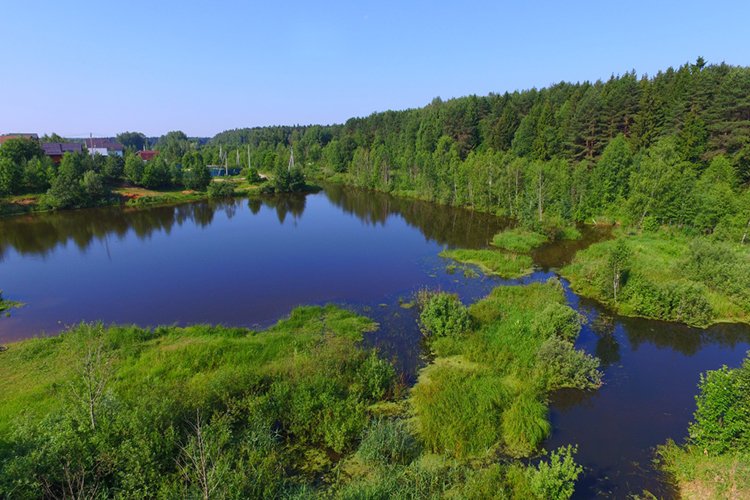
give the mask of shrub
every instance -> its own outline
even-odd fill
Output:
[[[367,398],[374,400],[379,400],[384,398],[393,388],[396,378],[395,371],[392,364],[378,356],[376,351],[372,350],[369,355],[361,364],[357,374],[357,378],[362,387],[362,391]]]
[[[701,285],[689,282],[667,282],[663,284],[652,283],[642,275],[636,275],[631,278],[625,291],[628,299],[636,313],[643,316],[657,318],[669,321],[677,321],[697,325],[709,324],[715,314],[706,297],[706,289]]]
[[[370,422],[357,452],[362,459],[380,465],[399,464],[406,465],[418,456],[420,451],[418,443],[409,430],[405,421],[401,419],[377,419]]]
[[[599,360],[582,351],[575,349],[571,343],[553,336],[543,343],[537,355],[537,364],[543,372],[546,380],[548,390],[563,388],[594,389],[601,385],[602,374],[599,370]]]
[[[694,416],[695,420],[688,429],[691,442],[712,453],[722,453],[732,450],[750,451],[750,356],[739,369],[731,370],[725,366],[702,375],[699,385],[700,393],[696,398],[697,408]]]
[[[440,292],[435,293],[421,292],[418,298],[421,308],[419,321],[421,330],[425,336],[443,337],[448,336],[460,336],[471,329],[472,325],[468,310],[460,301],[457,295]]]
[[[557,303],[549,303],[540,313],[535,316],[532,326],[533,331],[540,337],[544,339],[556,336],[561,339],[570,342],[574,342],[579,333],[583,317],[571,308],[563,304]]]
[[[551,452],[550,462],[540,462],[536,468],[530,467],[528,473],[532,490],[538,498],[550,500],[565,500],[570,498],[574,492],[575,482],[583,471],[582,467],[574,461],[574,456],[578,448],[569,446]]]
[[[226,198],[234,196],[234,186],[232,182],[226,181],[220,181],[216,182],[211,182],[208,186],[207,190],[209,198]]]

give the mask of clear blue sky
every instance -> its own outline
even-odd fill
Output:
[[[53,131],[67,136],[110,135],[129,129],[156,136],[177,128],[192,136],[211,136],[224,129],[275,124],[335,123],[377,111],[423,106],[436,96],[444,98],[545,86],[558,81],[594,80],[634,69],[640,74],[654,72],[704,56],[708,62],[750,65],[750,1],[566,1],[464,2],[390,1],[280,2],[220,1],[211,2],[165,1],[49,1],[3,0],[0,10],[0,133],[12,131],[45,133]]]

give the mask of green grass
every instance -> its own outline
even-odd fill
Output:
[[[476,265],[485,273],[499,276],[508,279],[521,277],[532,273],[532,259],[528,256],[487,249],[474,250],[466,249],[455,249],[453,250],[445,250],[438,254],[442,257],[447,258],[466,264]]]
[[[698,446],[688,446],[680,447],[671,441],[658,449],[659,460],[661,467],[670,474],[675,482],[681,497],[687,500],[694,499],[731,499],[750,498],[750,455],[742,452],[733,452],[720,455],[704,453]]]
[[[512,252],[519,253],[528,253],[532,250],[542,245],[548,241],[547,236],[539,233],[527,230],[523,228],[514,228],[499,233],[494,236],[492,241],[492,245],[499,248]]]
[[[611,280],[608,271],[608,258],[617,243],[613,240],[597,243],[578,253],[571,264],[562,269],[561,274],[570,280],[572,288],[579,294],[602,301],[621,315],[653,318],[702,326],[722,322],[750,322],[750,256],[747,249],[701,238],[691,237],[675,232],[627,234],[621,231],[619,237],[624,239],[631,252],[626,274],[617,302],[613,298]]]
[[[477,326],[475,331],[458,338],[454,336],[437,338],[430,343],[436,359],[421,372],[410,398],[413,408],[415,429],[429,451],[462,459],[487,457],[499,453],[514,456],[528,456],[534,452],[549,432],[546,401],[547,392],[567,384],[547,371],[547,361],[539,357],[543,346],[553,337],[570,333],[543,327],[536,322],[537,315],[548,308],[566,308],[562,288],[557,280],[525,286],[498,287],[489,296],[470,307],[470,313]],[[586,378],[589,387],[598,387],[600,374],[594,369]],[[576,323],[576,335],[579,327],[577,316],[566,316]]]

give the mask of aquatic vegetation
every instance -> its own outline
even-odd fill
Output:
[[[517,278],[531,273],[532,269],[532,260],[530,256],[510,253],[497,250],[483,249],[476,250],[468,249],[455,249],[451,250],[445,250],[438,254],[442,257],[452,259],[462,263],[474,265],[478,266],[481,270],[487,274],[491,274],[506,278]]]

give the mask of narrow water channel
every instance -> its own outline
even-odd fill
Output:
[[[501,284],[513,285],[548,279],[580,248],[607,235],[589,228],[581,241],[550,245],[533,254],[538,271],[524,279],[507,281],[447,268],[447,262],[436,255],[445,247],[482,248],[507,222],[489,215],[334,186],[314,195],[199,203],[137,210],[106,208],[0,219],[0,287],[7,297],[27,303],[8,318],[0,318],[0,343],[46,334],[54,335],[66,326],[83,320],[144,325],[207,323],[260,327],[270,324],[299,304],[343,303],[377,320],[382,327],[366,339],[395,361],[405,380],[412,383],[426,359],[416,321],[417,312],[408,305],[417,289],[427,287],[456,292],[469,304]],[[577,297],[564,282],[569,303],[588,318],[577,344],[602,360],[606,384],[596,392],[565,391],[554,394],[550,405],[553,432],[545,446],[550,449],[571,442],[579,445],[578,461],[587,468],[575,494],[582,499],[598,495],[622,497],[647,491],[670,498],[674,493],[652,466],[653,448],[669,439],[683,440],[694,408],[694,398],[700,372],[725,365],[738,366],[750,346],[750,327],[724,324],[704,331],[655,321],[614,317],[598,304]]]

